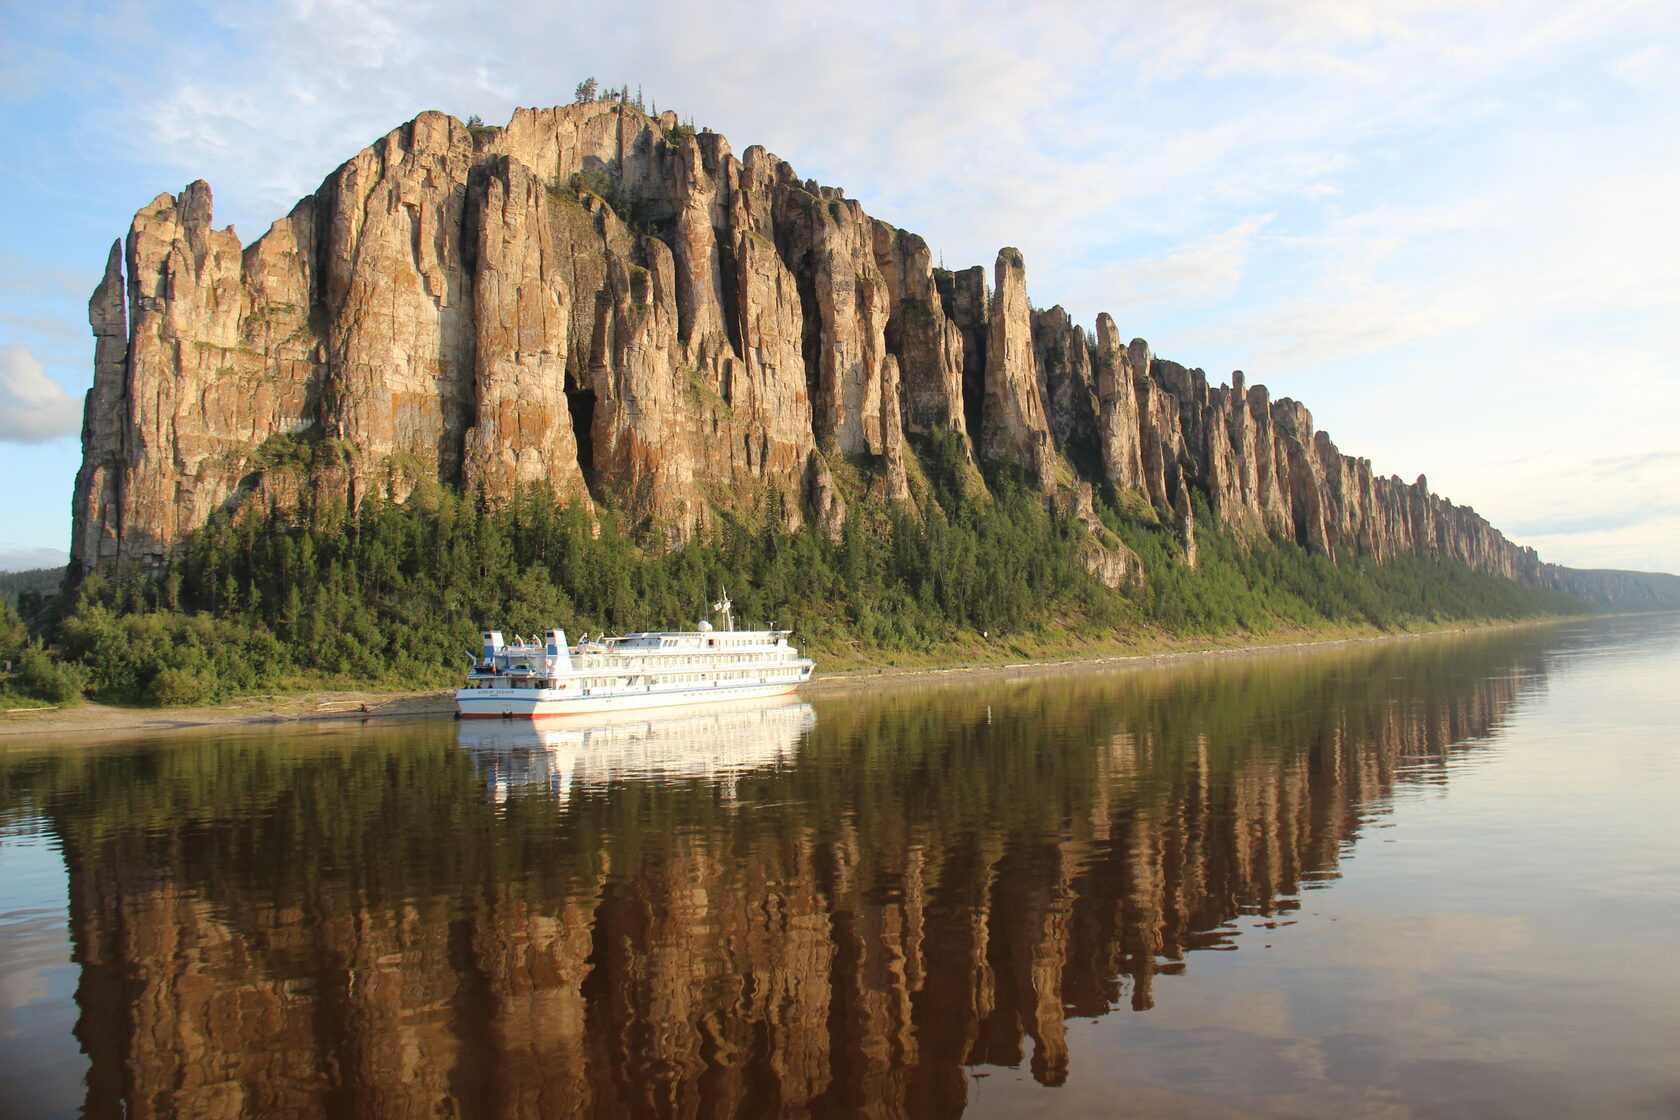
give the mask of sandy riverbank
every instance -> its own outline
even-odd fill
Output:
[[[453,690],[407,692],[321,691],[287,695],[252,696],[214,706],[162,709],[121,707],[90,702],[68,709],[0,714],[0,741],[47,737],[86,740],[222,726],[453,716]],[[957,684],[1040,674],[1147,668],[1216,657],[1245,657],[1377,642],[1416,640],[1474,630],[1505,629],[1515,625],[1548,625],[1550,621],[1411,633],[1299,638],[1294,640],[1171,648],[957,666],[860,667],[818,674],[799,694],[813,699],[861,690],[945,683]]]

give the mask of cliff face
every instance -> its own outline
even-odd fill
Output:
[[[1205,489],[1217,519],[1237,533],[1284,533],[1330,556],[1415,551],[1524,581],[1541,580],[1541,565],[1473,512],[1342,454],[1298,403],[1156,358],[1142,339],[1126,344],[1107,314],[1090,334],[1059,308],[1032,310],[1020,251],[1002,249],[993,270],[937,271],[923,239],[890,226],[756,146],[736,158],[725,140],[608,101],[518,112],[504,129],[474,130],[441,113],[424,113],[351,159],[250,247],[212,224],[210,187],[199,181],[140,210],[89,304],[97,351],[75,498],[72,562],[79,567],[160,562],[212,514],[259,494],[284,502],[297,486],[274,470],[286,447],[312,441],[328,449],[309,481],[352,503],[371,490],[403,497],[423,477],[502,495],[545,481],[564,499],[609,503],[675,544],[706,527],[719,510],[835,532],[845,512],[826,460],[835,455],[880,457],[884,495],[909,501],[906,436],[954,430],[980,459],[1017,466],[1072,517],[1089,511],[1088,485],[1109,482],[1188,526],[1189,488]],[[1127,557],[1093,555],[1093,568],[1124,572]]]

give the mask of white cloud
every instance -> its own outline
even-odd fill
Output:
[[[46,376],[44,366],[21,344],[0,345],[0,442],[37,443],[75,434],[80,430],[82,403],[74,400],[58,382]]]
[[[1579,531],[1539,533],[1519,537],[1520,542],[1534,547],[1548,560],[1578,568],[1609,568],[1640,571],[1674,571],[1672,542],[1680,531],[1680,517],[1672,513],[1661,513],[1618,525],[1585,525]]]
[[[1117,306],[1132,308],[1153,303],[1194,301],[1201,302],[1230,297],[1239,290],[1257,242],[1275,214],[1250,215],[1231,227],[1172,248],[1164,254],[1112,266],[1085,280],[1085,285],[1105,291]]]
[[[1668,57],[1670,52],[1667,46],[1661,43],[1651,43],[1621,57],[1611,64],[1609,71],[1620,79],[1636,86],[1661,88],[1665,76],[1671,76],[1674,68]]]
[[[1214,341],[1246,349],[1252,370],[1298,370],[1363,357],[1391,347],[1438,337],[1476,322],[1471,311],[1451,308],[1443,301],[1432,304],[1412,304],[1377,291],[1315,303],[1296,300],[1283,308],[1223,323],[1216,328],[1177,335],[1171,341],[1174,350],[1193,352]]]
[[[102,260],[79,271],[35,257],[0,249],[0,335],[27,346],[30,352],[62,376],[68,369],[85,368],[85,359],[92,347],[85,314],[86,299],[97,281]]]

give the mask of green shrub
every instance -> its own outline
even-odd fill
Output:
[[[9,603],[0,600],[0,661],[14,661],[18,659],[28,643],[28,630],[21,618]]]
[[[267,625],[256,625],[239,618],[217,618],[207,613],[189,615],[161,609],[119,615],[100,603],[88,604],[64,621],[62,631],[66,654],[84,666],[87,683],[98,699],[117,703],[190,704],[270,687],[274,679],[292,670],[293,662],[285,646]]]
[[[41,700],[49,704],[72,706],[80,702],[85,681],[80,667],[73,664],[56,663],[40,647],[29,647],[22,651],[17,661],[12,683],[13,690],[28,698]]]
[[[185,706],[202,703],[210,698],[214,690],[214,683],[202,669],[188,668],[167,668],[158,672],[145,689],[144,698],[147,703],[160,707]]]

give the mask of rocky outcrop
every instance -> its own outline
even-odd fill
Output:
[[[946,315],[957,329],[962,355],[961,376],[965,430],[974,438],[981,430],[980,416],[985,393],[991,300],[984,267],[977,265],[958,272],[941,272],[934,275]]]
[[[476,207],[476,282],[473,289],[475,322],[479,324],[474,362],[474,399],[477,423],[466,431],[463,471],[465,484],[493,497],[507,497],[530,482],[548,482],[562,499],[588,500],[567,402],[566,366],[571,312],[570,258],[556,236],[548,191],[522,164],[505,156],[488,167]]]
[[[995,266],[995,295],[991,303],[990,325],[986,348],[985,383],[980,449],[983,459],[1017,465],[1030,471],[1047,490],[1053,487],[1055,458],[1033,345],[1030,306],[1027,298],[1024,260],[1018,248],[1000,249]]]
[[[1112,484],[1124,490],[1142,489],[1144,479],[1136,389],[1129,351],[1119,344],[1117,331],[1110,315],[1104,313],[1098,316],[1096,328],[1097,341],[1095,387],[1098,402],[1097,443],[1102,472]]]
[[[172,552],[184,536],[239,496],[269,437],[308,428],[320,390],[324,355],[310,319],[314,271],[295,262],[313,258],[314,208],[307,199],[248,251],[233,231],[211,228],[211,188],[197,181],[177,196],[161,195],[135,216],[121,255],[127,290],[126,339],[121,337],[123,280],[114,255],[89,307],[96,335],[95,376],[84,418],[84,461],[75,498],[74,561],[84,566],[120,560],[158,561]]]
[[[82,440],[84,456],[75,484],[72,554],[91,565],[116,556],[120,486],[124,475],[123,452],[127,422],[126,379],[128,336],[122,264],[123,248],[121,241],[112,244],[103,278],[89,302],[89,321],[95,338],[93,386],[84,405]]]
[[[881,454],[884,440],[880,427],[883,365],[887,355],[885,335],[890,312],[890,290],[875,264],[873,223],[854,200],[844,199],[831,189],[793,182],[789,171],[776,193],[777,246],[800,281],[804,305],[805,358],[817,441],[844,454]]]
[[[967,433],[964,411],[964,335],[955,318],[948,313],[927,245],[922,238],[877,221],[874,225],[875,263],[887,285],[891,309],[886,330],[886,346],[908,378],[902,385],[902,419],[905,430],[919,434],[938,429]]]
[[[504,129],[471,129],[443,113],[425,113],[358,153],[251,246],[213,225],[210,188],[201,181],[143,207],[88,305],[96,352],[74,503],[73,561],[78,568],[161,563],[210,515],[246,502],[357,501],[373,491],[401,500],[423,478],[462,486],[499,501],[530,485],[550,486],[562,501],[611,505],[643,532],[678,544],[724,512],[793,528],[814,520],[830,535],[842,531],[850,497],[835,484],[837,456],[855,459],[884,501],[912,503],[913,437],[953,431],[971,459],[1020,469],[1058,510],[1092,526],[1092,567],[1112,583],[1136,574],[1135,559],[1103,543],[1099,519],[1079,517],[1094,486],[1179,527],[1185,555],[1192,553],[1197,503],[1233,534],[1282,534],[1331,557],[1412,552],[1531,582],[1559,581],[1472,511],[1342,454],[1298,402],[1273,399],[1238,373],[1225,386],[1122,338],[1106,313],[1089,333],[1061,308],[1032,309],[1021,252],[1002,249],[992,272],[936,268],[924,239],[873,218],[839,190],[804,179],[759,146],[736,158],[724,138],[606,100],[543,110],[519,109]]]
[[[1096,446],[1099,409],[1095,371],[1093,367],[1094,348],[1084,328],[1073,323],[1068,313],[1059,305],[1045,311],[1032,311],[1032,338],[1039,379],[1039,388],[1053,445],[1075,460],[1089,460]]]

